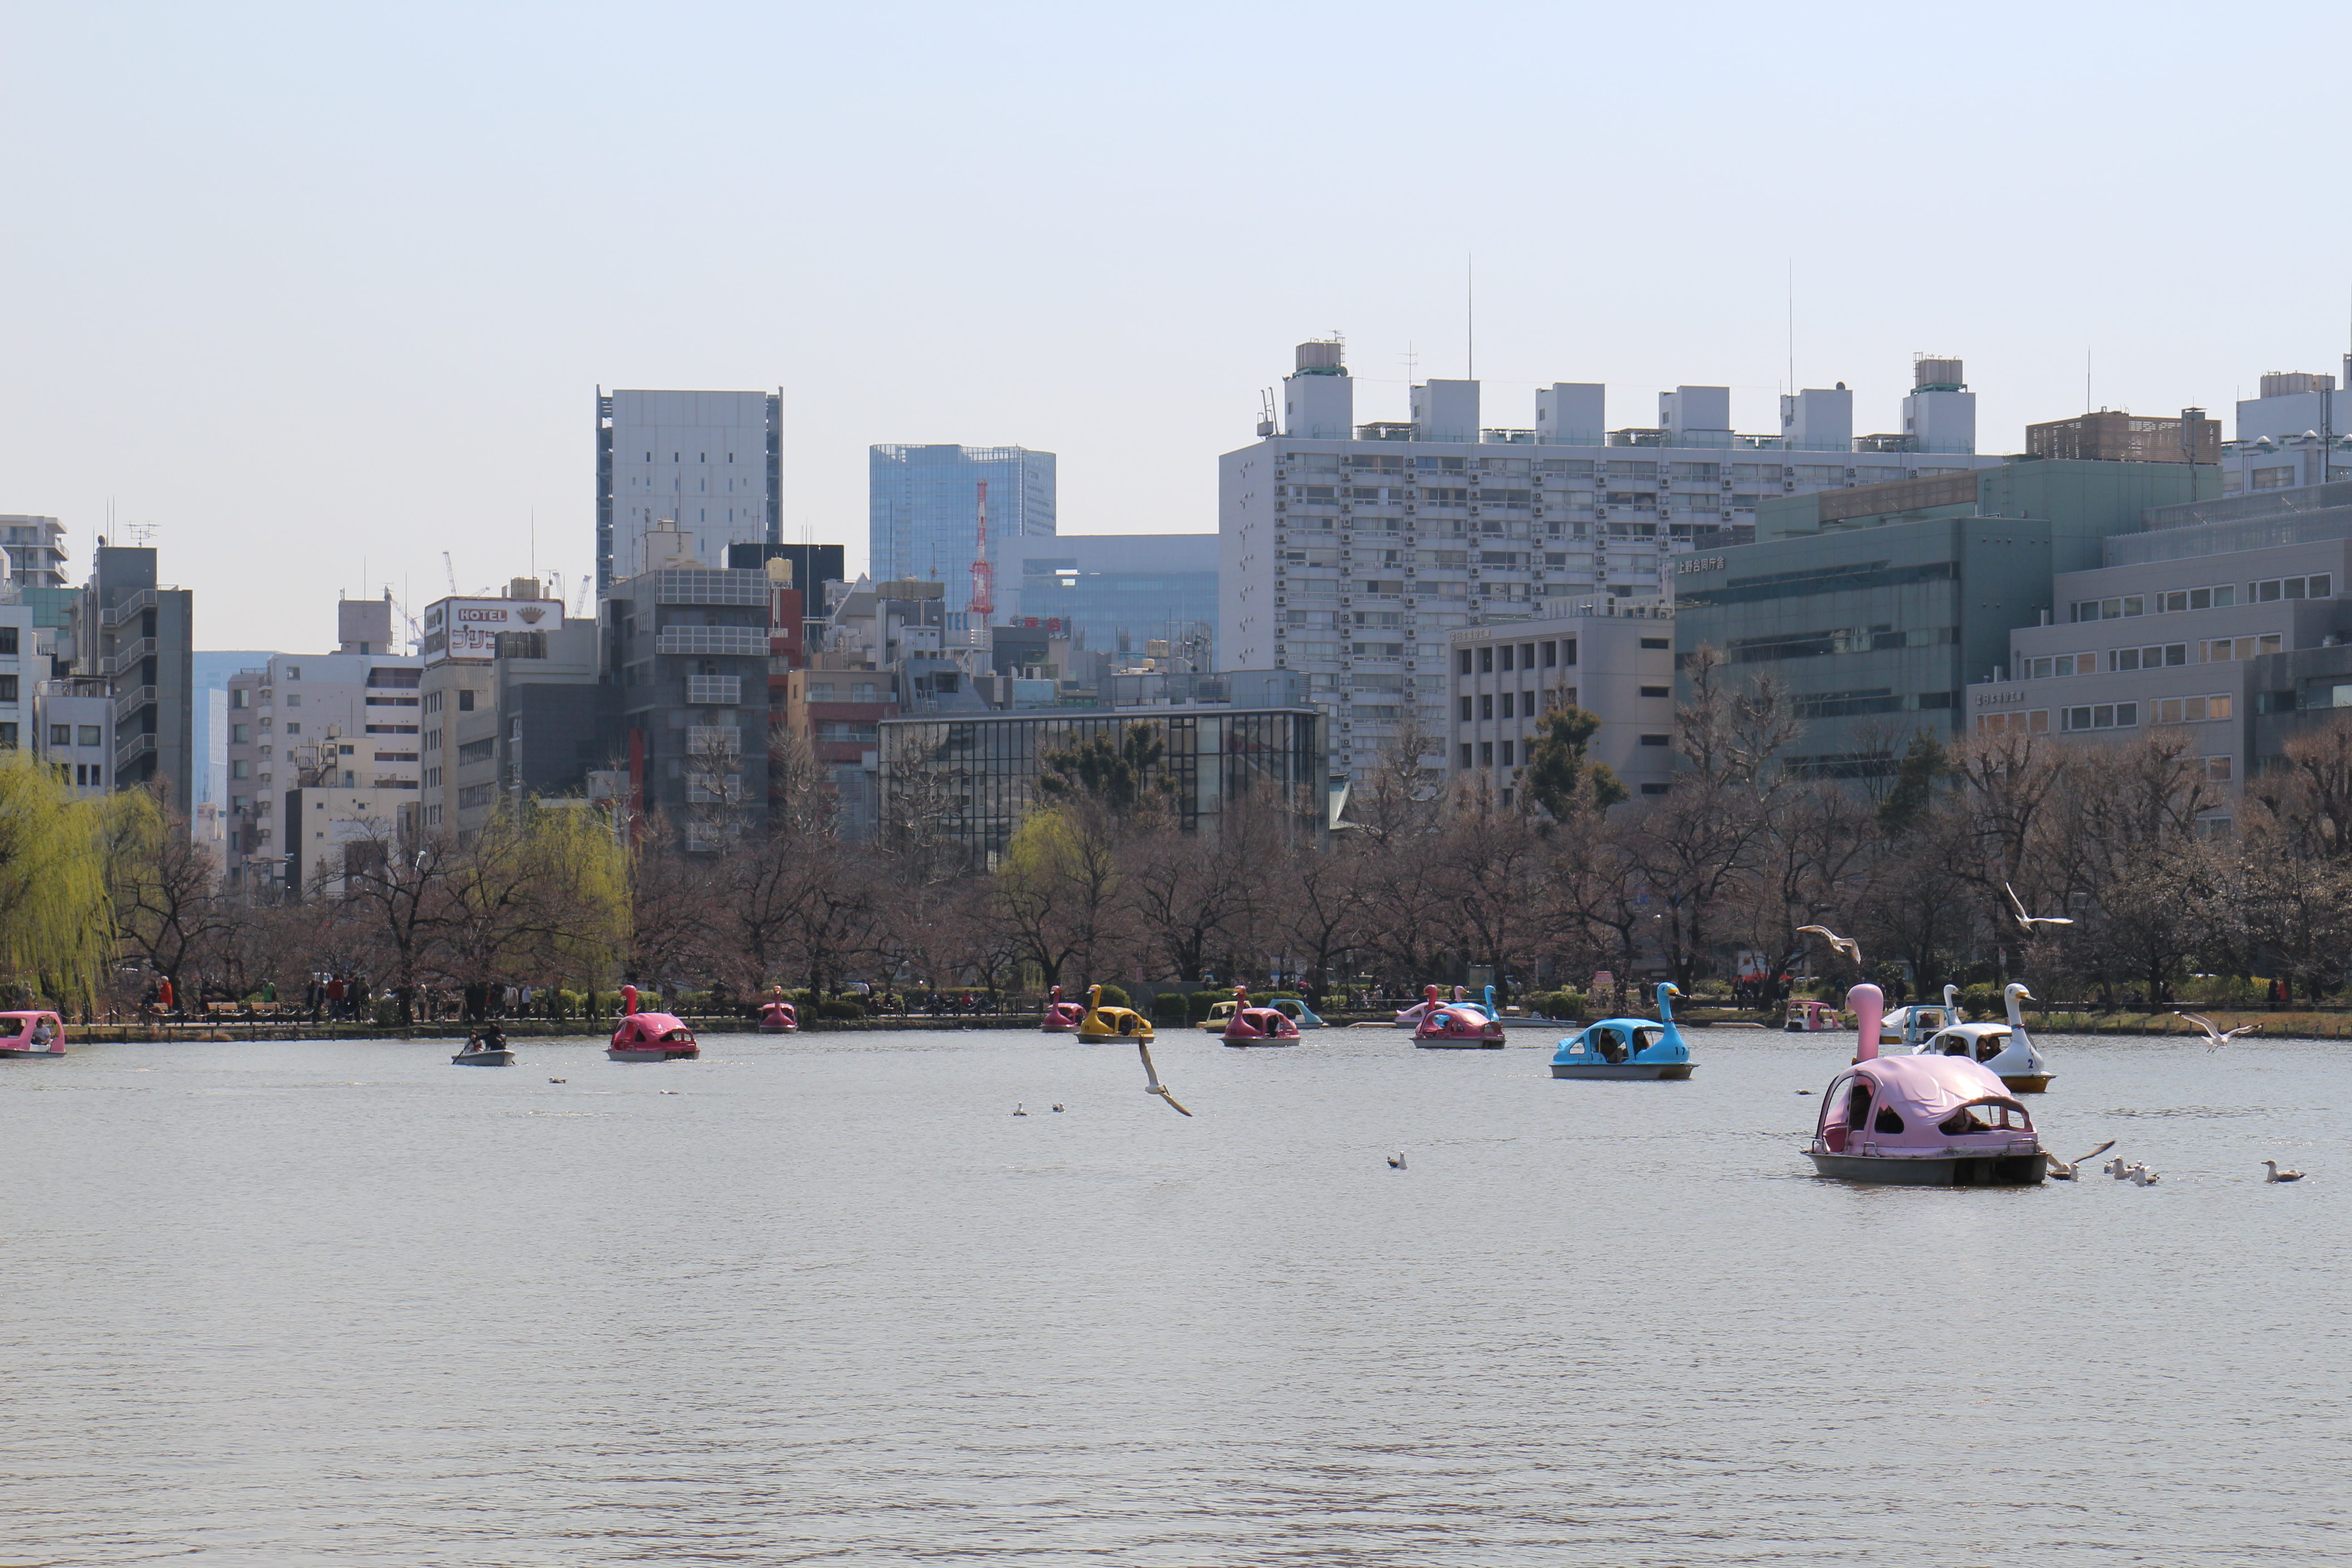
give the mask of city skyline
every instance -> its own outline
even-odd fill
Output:
[[[1357,9],[1254,18],[1251,47],[1234,50],[1217,13],[1109,17],[1081,33],[1042,8],[895,26],[890,17],[714,6],[738,45],[719,56],[592,18],[551,45],[536,12],[504,15],[452,56],[436,15],[152,17],[125,31],[97,11],[15,12],[2,124],[41,153],[4,176],[18,228],[45,237],[0,259],[14,377],[0,392],[0,507],[64,521],[79,573],[97,533],[152,524],[170,571],[215,605],[240,603],[254,554],[281,563],[274,593],[297,606],[393,589],[411,608],[445,590],[444,549],[467,591],[526,570],[574,582],[593,569],[593,479],[579,409],[603,386],[782,387],[782,536],[860,543],[866,448],[878,441],[1020,445],[1061,453],[1061,527],[1073,533],[1206,531],[1213,522],[1217,454],[1245,441],[1292,342],[1343,329],[1369,418],[1403,418],[1409,381],[1467,371],[1467,282],[1475,254],[1477,374],[1499,403],[1558,380],[1605,382],[1638,395],[1690,382],[1729,386],[1735,425],[1765,429],[1782,384],[1849,384],[1861,405],[1891,405],[1912,353],[1965,356],[1979,386],[1985,451],[2086,406],[2221,408],[2270,370],[2334,370],[2344,345],[2344,269],[2326,262],[2342,219],[2312,216],[2293,247],[2248,245],[2239,220],[2164,193],[2241,189],[2252,159],[2239,135],[2284,97],[2317,91],[2340,15],[2299,5],[2186,51],[2165,41],[2196,14],[2169,5],[2116,30],[2093,14],[1995,6],[1963,26],[1785,27],[1771,16],[1714,11],[1662,62],[1637,17],[1494,8],[1386,44],[1416,14]],[[2162,186],[2095,174],[2021,184],[2014,172],[2121,135],[2169,139]],[[714,244],[616,247],[607,210],[616,189],[711,215]],[[630,139],[604,134],[621,88],[688,63],[708,87]],[[1601,73],[1563,99],[1552,66],[1585,55],[1657,61],[1654,72]],[[1365,198],[1413,219],[1352,244],[1376,215],[1297,221]],[[1254,197],[1268,161],[1328,194]],[[1391,102],[1452,133],[1394,138],[1379,122]],[[1351,145],[1389,145],[1376,180],[1339,170]],[[1035,198],[1027,225],[988,228],[1012,188]],[[1732,176],[1728,159],[1760,142],[1771,172]],[[1656,72],[1668,72],[1684,113],[1655,116]],[[2144,106],[2193,101],[2179,137]],[[2312,46],[2283,58],[2263,41],[2289,29]],[[330,86],[316,59],[371,62]],[[827,153],[844,135],[862,145],[857,168]],[[1328,92],[1291,91],[1304,59]],[[1580,194],[1519,195],[1531,176]],[[202,641],[248,641],[215,621]]]

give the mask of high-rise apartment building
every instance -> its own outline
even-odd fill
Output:
[[[229,678],[226,690],[225,867],[228,884],[264,896],[283,892],[299,898],[316,877],[320,845],[341,846],[355,820],[373,819],[378,838],[390,833],[416,796],[422,776],[420,658],[393,651],[392,605],[378,599],[338,601],[338,648],[331,654],[274,654]],[[309,820],[324,810],[333,822]]]
[[[979,559],[979,485],[986,482],[991,566],[994,565],[999,542],[1056,533],[1055,454],[1015,447],[970,447],[954,445],[877,445],[869,448],[869,574],[874,581],[920,580],[947,584],[949,603],[961,609],[970,602],[972,563]]]
[[[597,584],[600,592],[647,569],[642,539],[665,521],[675,521],[702,561],[723,561],[730,545],[781,540],[781,394],[759,392],[617,390],[608,394],[598,389],[596,409]]]
[[[56,518],[31,515],[0,514],[0,547],[5,550],[9,564],[8,580],[20,586],[66,587],[62,526]]]
[[[171,782],[169,804],[184,816],[194,816],[193,593],[158,584],[154,549],[100,545],[94,553],[92,574],[69,607],[74,677],[101,682],[113,702],[114,732],[110,773],[115,788],[142,787],[159,776]]]
[[[1448,735],[1448,639],[1460,627],[1572,611],[1566,604],[1667,599],[1673,555],[1748,537],[1764,498],[1953,474],[2000,462],[1974,453],[1973,403],[1956,360],[1919,359],[1901,432],[1854,437],[1852,393],[1842,384],[1783,396],[1778,433],[1745,435],[1732,429],[1727,387],[1684,386],[1660,395],[1656,425],[1609,429],[1604,385],[1562,383],[1537,391],[1532,428],[1486,427],[1477,381],[1432,381],[1412,389],[1411,421],[1357,424],[1353,385],[1338,342],[1305,342],[1284,386],[1282,428],[1265,421],[1256,442],[1221,458],[1218,667],[1307,671],[1328,723],[1333,769],[1360,778],[1411,723],[1433,742]]]

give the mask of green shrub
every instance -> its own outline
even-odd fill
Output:
[[[1960,994],[1960,1004],[1973,1020],[2000,1020],[2006,1017],[2002,986],[1990,983],[1977,983],[1962,986]]]
[[[1150,1016],[1156,1020],[1161,1022],[1181,1023],[1186,1021],[1189,1012],[1189,1001],[1184,994],[1174,992],[1162,992],[1153,997],[1150,1004]]]
[[[1218,1002],[1231,1000],[1231,991],[1198,991],[1187,994],[1188,1021],[1198,1023],[1207,1018],[1213,1006]]]
[[[859,1002],[845,998],[826,1000],[818,1005],[818,1016],[824,1018],[844,1020],[857,1020],[866,1017],[866,1009]]]
[[[1123,988],[1111,984],[1103,984],[1100,989],[1100,1005],[1127,1007],[1131,1005],[1129,994]]]
[[[390,997],[380,997],[374,1002],[373,1010],[373,1021],[377,1026],[389,1026],[399,1023],[399,1009],[397,1001]]]
[[[1585,1017],[1589,1002],[1584,993],[1572,990],[1560,990],[1531,996],[1528,1004],[1549,1019],[1580,1019]]]

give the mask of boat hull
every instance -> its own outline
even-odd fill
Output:
[[[65,1054],[61,1048],[57,1049],[47,1048],[36,1049],[9,1047],[0,1049],[0,1058],[28,1059],[45,1059],[61,1057]]]
[[[1860,1184],[1953,1187],[2041,1184],[2046,1178],[2047,1164],[2042,1153],[2020,1154],[1909,1157],[1859,1155],[1807,1151],[1820,1175]]]
[[[677,1059],[692,1059],[698,1057],[698,1047],[691,1045],[680,1046],[648,1045],[644,1047],[609,1047],[606,1054],[609,1060],[633,1062],[655,1062]]]
[[[762,1022],[758,1027],[758,1032],[763,1033],[786,1034],[797,1032],[797,1026],[793,1024],[774,1024]]]
[[[501,1049],[462,1053],[451,1058],[453,1064],[477,1066],[508,1066],[513,1064],[513,1054],[511,1050]]]
[[[1099,1044],[1126,1044],[1150,1040],[1155,1037],[1135,1034],[1091,1033],[1080,1029],[1076,1036],[1080,1043]]]
[[[1678,1080],[1690,1079],[1696,1064],[1689,1062],[1565,1064],[1556,1062],[1551,1065],[1551,1075],[1556,1079],[1580,1079],[1622,1080]]]
[[[2051,1078],[2055,1075],[2046,1074],[2011,1075],[2000,1075],[2004,1085],[2018,1094],[2046,1092]]]
[[[1223,1042],[1225,1046],[1235,1047],[1297,1047],[1301,1043],[1297,1037],[1284,1037],[1240,1038],[1226,1037]]]
[[[1505,1049],[1506,1040],[1497,1037],[1455,1038],[1415,1038],[1416,1048],[1455,1050]]]

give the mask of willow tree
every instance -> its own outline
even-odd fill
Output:
[[[61,775],[20,752],[0,755],[0,985],[89,1006],[103,984],[117,931],[106,877],[107,825],[119,807],[112,800],[81,799]]]

